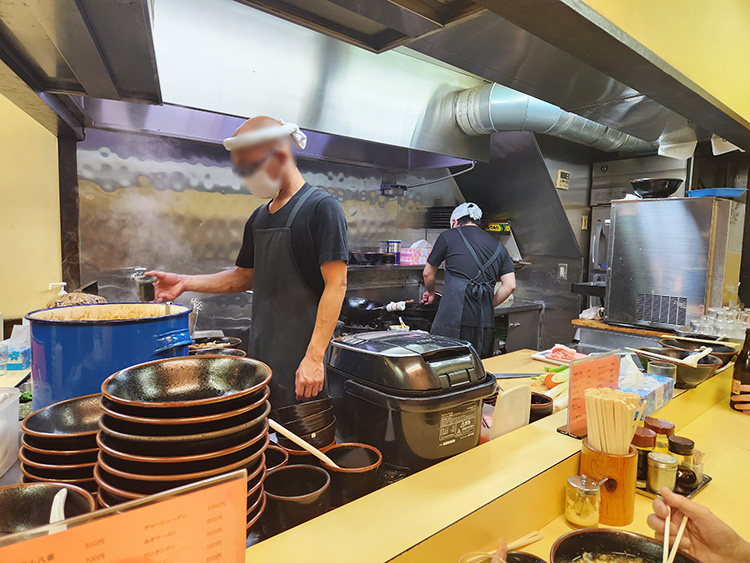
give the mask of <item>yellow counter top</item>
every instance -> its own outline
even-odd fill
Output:
[[[562,518],[564,485],[567,477],[578,472],[580,442],[555,432],[564,422],[567,414],[563,411],[454,457],[254,546],[246,550],[246,561],[364,562],[407,561],[455,561],[468,551],[493,549],[502,536],[513,540],[535,530],[543,530],[545,539],[526,549],[547,557],[551,543],[569,528]],[[740,472],[750,458],[750,432],[741,441],[748,449],[729,444],[745,425],[750,430],[750,418],[728,409],[729,376],[726,371],[692,391],[681,394],[659,413],[674,421],[681,433],[695,438],[699,448],[707,452],[706,471],[715,481],[697,497],[750,538],[750,532],[727,504],[734,483],[740,482]],[[488,371],[499,373],[541,373],[544,366],[529,357],[533,351],[524,350],[485,361]],[[650,499],[637,498],[636,521],[630,529],[645,531],[645,517],[650,509]],[[509,379],[500,383],[511,385],[529,380]],[[725,430],[727,424],[735,425],[737,432]],[[725,461],[728,456],[738,456],[729,463]],[[716,497],[726,497],[721,505]]]

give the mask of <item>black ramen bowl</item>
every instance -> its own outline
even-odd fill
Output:
[[[52,450],[56,449],[75,450],[88,449],[96,447],[95,437],[102,412],[100,404],[100,393],[62,401],[48,406],[34,412],[24,419],[22,425],[23,435],[35,437],[40,447]]]
[[[560,537],[551,548],[550,563],[570,563],[580,560],[584,553],[589,553],[595,556],[615,554],[632,556],[642,558],[645,563],[661,563],[663,552],[663,544],[652,539],[632,532],[609,529],[584,529],[570,532]],[[695,559],[678,551],[674,563],[700,563]]]
[[[334,419],[332,407],[325,410],[296,420],[293,420],[282,424],[284,427],[299,436],[310,434],[321,430],[331,424]]]
[[[264,481],[264,488],[267,500],[266,516],[263,520],[262,525],[265,533],[269,537],[323,514],[330,508],[330,478],[327,472],[319,467],[304,465],[283,466],[268,473]]]
[[[692,352],[669,349],[670,348],[642,348],[636,352],[645,371],[647,369],[649,361],[661,361],[674,364],[677,368],[677,379],[675,386],[679,388],[693,388],[710,378],[722,364],[722,360],[711,355],[705,356],[698,361],[697,367],[693,367],[677,363],[664,359],[653,358],[641,352],[650,352],[676,359],[683,360],[688,356],[692,354]]]
[[[723,367],[735,358],[738,352],[735,348],[718,343],[716,344],[710,344],[687,341],[679,339],[663,339],[658,342],[663,347],[676,350],[686,350],[692,352],[699,352],[703,346],[710,347],[712,350],[710,354],[722,360],[722,365],[719,367]]]
[[[544,560],[534,555],[525,552],[515,551],[507,552],[506,563],[546,563]]]
[[[629,181],[636,195],[642,198],[665,198],[675,193],[682,183],[682,179],[662,178],[642,178]]]
[[[333,416],[333,421],[326,427],[316,432],[299,436],[309,444],[319,449],[329,445],[335,440],[336,420]],[[302,449],[293,442],[285,437],[280,435],[277,435],[278,444],[288,450],[295,450],[302,451]]]
[[[369,445],[356,443],[341,443],[328,448],[325,453],[339,467],[335,468],[322,461],[322,466],[329,474],[331,478],[331,506],[340,506],[374,491],[380,487],[379,469],[383,458],[379,450]]]
[[[227,401],[253,394],[265,387],[271,379],[271,369],[266,365],[254,359],[224,356],[191,356],[171,358],[145,363],[124,369],[108,377],[102,384],[102,394],[113,402],[126,405],[164,408],[201,407],[208,405],[221,405]],[[198,410],[195,414],[206,414]]]
[[[325,410],[331,408],[331,402],[330,398],[325,398],[291,405],[276,409],[270,413],[269,417],[283,425],[288,422],[306,417]]]
[[[63,489],[67,489],[67,494],[63,509],[66,518],[70,518],[94,511],[96,507],[93,498],[90,493],[78,487],[56,483],[30,483],[0,488],[0,535],[19,532],[49,524],[50,515],[53,501],[56,494]]]

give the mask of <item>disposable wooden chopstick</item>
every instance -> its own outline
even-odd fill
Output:
[[[673,563],[676,557],[682,537],[684,533],[688,520],[687,515],[683,515],[683,518],[680,524],[677,535],[668,559],[667,563]]]
[[[665,520],[665,524],[663,540],[663,546],[662,563],[668,563],[669,557],[669,543],[671,520],[671,508],[667,506],[668,510],[668,513]]]

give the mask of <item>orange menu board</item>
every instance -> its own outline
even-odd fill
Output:
[[[0,561],[7,563],[179,563],[193,562],[234,563],[244,562],[246,502],[246,479],[235,478],[183,494],[169,493],[169,497],[155,502],[156,497],[124,505],[71,520],[67,530],[0,547]],[[81,519],[89,520],[75,525]],[[129,505],[137,506],[128,510]]]
[[[585,389],[594,388],[609,387],[614,389],[618,388],[619,378],[619,359],[617,354],[608,354],[579,360],[570,364],[569,389],[568,418],[564,433],[581,438],[587,435],[585,400]]]

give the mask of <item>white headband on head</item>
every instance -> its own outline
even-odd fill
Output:
[[[475,221],[482,219],[482,211],[476,203],[466,202],[456,207],[452,213],[451,217],[451,221],[458,220],[466,216]]]
[[[302,132],[297,124],[280,121],[280,125],[273,125],[224,139],[223,144],[226,149],[230,151],[234,149],[248,147],[260,144],[269,141],[283,138],[287,136],[291,136],[296,146],[301,149],[305,149],[307,136]]]

